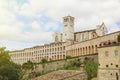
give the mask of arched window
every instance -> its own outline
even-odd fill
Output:
[[[91,49],[89,45],[89,55],[91,53]]]
[[[87,48],[86,46],[86,50],[85,53],[87,54],[88,53]]]
[[[92,44],[92,53],[94,53],[94,46]]]
[[[95,45],[95,53],[97,53],[97,45]]]

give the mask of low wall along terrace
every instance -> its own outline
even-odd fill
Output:
[[[91,55],[89,56],[84,56],[76,58],[66,60],[62,60],[49,63],[46,63],[43,67],[43,64],[41,64],[37,65],[37,69],[36,67],[35,72],[39,72],[43,71],[46,72],[51,70],[55,70],[60,68],[64,66],[64,64],[71,63],[69,62],[74,61],[80,59],[81,63],[82,62],[84,61],[86,57],[91,59],[95,61],[96,62],[98,62],[98,55]]]

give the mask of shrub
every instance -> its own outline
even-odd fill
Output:
[[[69,56],[66,56],[66,59],[71,59],[73,57]]]
[[[42,59],[41,62],[43,64],[49,62],[45,59]]]
[[[33,63],[30,61],[27,62],[22,65],[23,70],[24,69],[32,69],[33,71],[34,67],[34,63]]]
[[[90,80],[92,78],[97,76],[98,64],[93,61],[88,61],[90,62],[86,62],[85,65],[86,68],[85,68],[88,75],[88,80]]]

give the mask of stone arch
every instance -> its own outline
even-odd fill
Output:
[[[88,51],[90,51],[88,53],[90,54],[91,53],[91,49],[89,45],[88,49],[89,47]]]
[[[78,49],[76,47],[76,57],[78,54]]]
[[[103,45],[106,45],[106,42],[104,42]]]
[[[72,56],[74,56],[74,49],[72,49]]]
[[[58,36],[56,36],[55,39],[56,42],[58,42]]]
[[[82,55],[82,48],[80,48],[80,55]]]
[[[73,49],[73,56],[75,56],[75,49]]]
[[[85,54],[87,54],[87,50],[88,50],[86,45]]]
[[[109,39],[108,41],[108,45],[111,45],[112,43]]]
[[[77,49],[75,49],[75,56],[77,56]]]
[[[92,44],[92,55],[94,52],[94,46]]]
[[[52,56],[53,61],[54,60],[54,56]]]
[[[65,50],[65,46],[64,45],[63,50]]]
[[[78,48],[78,57],[80,54],[80,48]]]
[[[83,46],[83,56],[85,53],[85,48]]]
[[[77,49],[75,49],[75,56],[77,56]]]
[[[99,47],[103,46],[101,45],[103,44],[99,44]]]
[[[60,59],[63,59],[62,56],[63,55],[60,55]]]
[[[95,53],[97,53],[97,45],[95,45]]]
[[[51,50],[54,51],[54,48]]]
[[[62,51],[62,47],[60,47],[61,52]]]
[[[56,53],[56,49],[55,47],[55,51]]]
[[[63,55],[63,59],[65,59],[65,57],[67,56]]]
[[[57,55],[57,59],[59,59],[59,55]]]

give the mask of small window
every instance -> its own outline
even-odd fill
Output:
[[[109,67],[107,64],[106,67]]]
[[[64,22],[67,22],[67,19],[64,19]]]
[[[67,25],[63,25],[66,27],[67,27]]]
[[[111,65],[113,65],[112,62]]]
[[[115,66],[118,67],[118,65]]]
[[[105,51],[105,56],[108,57],[109,56],[108,51]]]
[[[115,50],[114,52],[115,56],[118,56],[118,50]]]

